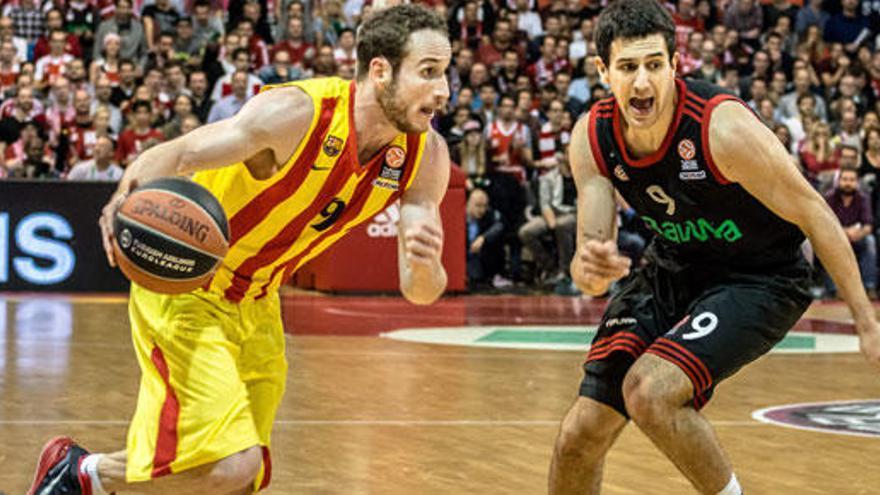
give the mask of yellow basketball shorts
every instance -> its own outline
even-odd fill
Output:
[[[269,450],[271,429],[285,386],[287,366],[278,294],[273,293],[262,299],[235,304],[214,293],[201,290],[179,295],[162,295],[132,284],[129,305],[133,343],[142,374],[136,410],[128,431],[126,479],[130,482],[144,481],[211,463],[254,446],[262,446],[263,464],[255,484],[257,490],[267,487],[271,476]]]

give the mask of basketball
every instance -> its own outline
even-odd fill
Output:
[[[219,202],[209,191],[197,183],[181,178],[161,178],[138,187],[123,201],[114,218],[114,252],[117,263],[123,273],[129,280],[155,292],[171,294],[188,292],[208,282],[229,248],[229,229],[225,214]]]

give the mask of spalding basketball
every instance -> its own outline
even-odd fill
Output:
[[[114,252],[117,264],[128,279],[152,291],[168,294],[185,293],[201,286],[209,280],[228,250],[229,228],[222,206],[210,192],[199,184],[183,178],[161,178],[138,187],[123,201],[114,218]]]

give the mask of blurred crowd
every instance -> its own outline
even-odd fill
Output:
[[[142,150],[233,114],[264,85],[320,76],[353,77],[356,64],[355,37],[357,26],[372,7],[369,0],[5,0],[0,6],[0,179],[116,180]],[[568,273],[575,242],[575,189],[568,162],[568,145],[572,124],[596,101],[609,95],[594,64],[593,28],[606,0],[429,0],[424,2],[447,19],[454,57],[448,72],[451,95],[447,110],[435,119],[435,128],[447,139],[454,162],[467,174],[468,277],[472,288],[494,290],[523,287],[576,295]],[[875,291],[877,275],[876,235],[880,222],[877,177],[880,158],[880,0],[773,0],[763,3],[752,0],[679,0],[665,4],[675,18],[680,77],[702,79],[722,86],[742,97],[777,135],[801,171],[837,213],[857,253],[868,290]],[[651,234],[623,201],[619,209],[620,249],[638,262]],[[834,285],[826,279],[824,293],[834,295]]]

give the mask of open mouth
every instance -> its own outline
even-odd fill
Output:
[[[430,106],[424,106],[420,108],[420,113],[422,114],[429,119],[434,118],[435,108]]]
[[[630,107],[634,110],[637,115],[643,116],[648,115],[651,111],[653,107],[654,101],[653,97],[642,98],[634,97],[629,100]]]

